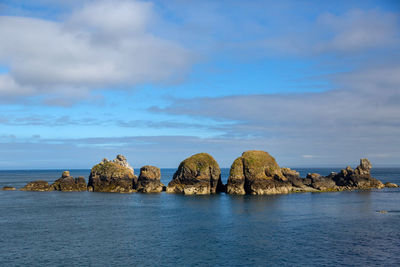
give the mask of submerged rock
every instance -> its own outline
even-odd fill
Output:
[[[61,178],[58,179],[51,185],[55,191],[85,191],[87,190],[87,186],[85,178],[83,177],[74,178],[70,175],[69,171],[64,171],[62,174]]]
[[[8,186],[4,186],[2,189],[2,190],[7,191],[13,191],[17,189],[14,187]]]
[[[136,185],[136,189],[138,192],[147,193],[158,193],[163,191],[164,186],[165,185],[160,182],[161,177],[161,173],[159,168],[152,166],[146,165],[148,166],[143,166],[140,170],[140,174]]]
[[[272,194],[287,193],[292,190],[292,183],[288,181],[288,178],[298,178],[298,173],[285,167],[283,172],[273,157],[266,152],[253,150],[244,152],[241,157],[237,158],[233,163],[230,170],[230,174],[226,188],[226,192],[229,194]],[[286,177],[283,173],[287,175]]]
[[[133,168],[129,165],[124,156],[118,155],[116,159],[112,161],[105,159],[101,162],[93,167],[90,174],[88,184],[88,190],[98,192],[111,192],[126,193],[130,193],[135,191],[133,188],[137,181],[137,178],[134,174]]]
[[[206,153],[199,153],[188,158],[181,162],[171,181],[166,189],[167,193],[199,194],[214,194],[223,191],[223,186],[221,180],[221,172],[218,164],[212,156]]]
[[[24,191],[53,191],[53,187],[49,185],[50,184],[46,181],[41,180],[37,180],[37,181],[30,182],[22,188],[19,190]]]

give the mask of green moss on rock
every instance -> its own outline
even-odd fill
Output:
[[[91,171],[89,178],[88,189],[99,192],[113,192],[126,193],[135,192],[134,188],[133,188],[137,181],[137,178],[134,174],[133,170],[126,161],[125,157],[118,155],[116,159],[112,161],[104,160],[100,163],[94,166]],[[120,160],[121,157],[124,160]]]
[[[206,153],[199,153],[188,158],[181,162],[172,180],[168,185],[167,192],[174,193],[197,194],[205,194],[216,193],[221,191],[222,186],[221,177],[221,172],[218,164],[212,156]]]
[[[230,175],[228,179],[228,183],[226,189],[227,193],[232,194],[260,194],[263,192],[271,191],[273,187],[283,188],[275,191],[286,191],[286,184],[287,178],[282,174],[281,169],[274,158],[265,151],[250,150],[243,153],[241,157],[237,158],[233,163],[230,170]]]
[[[133,178],[134,174],[132,170],[128,168],[122,166],[110,161],[110,162],[101,163],[94,166],[91,171],[91,174],[102,177],[117,178]]]
[[[242,154],[242,158],[244,171],[245,176],[249,179],[270,179],[278,177],[285,181],[284,175],[283,177],[279,166],[276,161],[271,155],[264,151],[251,150],[253,151],[247,151]]]

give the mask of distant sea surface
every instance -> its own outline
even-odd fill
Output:
[[[368,191],[355,191],[324,193],[304,193],[270,196],[235,196],[223,194],[204,196],[188,196],[162,193],[158,194],[128,194],[77,192],[42,192],[0,191],[0,266],[297,266],[339,266],[343,265],[374,266],[400,266],[400,188]],[[41,179],[51,182],[60,177],[62,170],[37,170],[33,171],[0,171],[0,187],[9,186],[20,188],[30,181]],[[384,182],[400,183],[400,168],[374,168],[372,175]],[[304,169],[298,169],[304,178],[309,171],[326,175],[339,169]],[[176,169],[162,169],[162,182],[167,185]],[[90,170],[71,170],[71,175],[88,177]],[[222,178],[225,184],[230,169],[222,169]]]

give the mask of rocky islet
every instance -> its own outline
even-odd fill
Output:
[[[181,193],[189,195],[196,194],[201,195],[218,193],[224,190],[221,180],[221,171],[219,166],[215,159],[210,155],[206,153],[199,153],[188,158],[181,162],[171,181],[166,189],[166,193]]]
[[[389,183],[384,184],[380,181],[372,177],[370,173],[372,166],[368,159],[361,159],[359,165],[354,170],[349,166],[339,172],[325,176],[315,173],[309,173],[305,178],[301,178],[299,172],[284,167],[280,167],[276,161],[271,155],[264,151],[251,150],[245,152],[234,161],[230,169],[229,177],[226,185],[222,184],[220,167],[214,158],[206,153],[196,154],[182,161],[167,187],[161,183],[161,172],[159,168],[148,165],[141,167],[139,177],[134,174],[134,170],[123,155],[119,155],[112,161],[105,159],[91,169],[87,185],[84,177],[73,178],[68,171],[64,171],[59,179],[52,184],[41,180],[31,182],[19,190],[26,191],[84,191],[126,193],[138,192],[143,193],[158,193],[163,192],[190,195],[204,195],[224,192],[228,194],[239,195],[247,194],[252,195],[284,194],[298,192],[327,192],[331,191],[380,189],[385,187],[396,188],[397,184]],[[2,190],[13,190],[5,187]]]
[[[146,165],[141,168],[139,177],[134,187],[138,192],[147,193],[158,193],[164,191],[165,187],[161,182],[161,172],[159,168],[154,166]]]

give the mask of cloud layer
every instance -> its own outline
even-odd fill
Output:
[[[189,52],[177,43],[158,37],[148,31],[147,27],[154,17],[151,4],[146,2],[128,1],[98,1],[88,3],[62,20],[58,21],[21,17],[0,16],[0,61],[9,67],[9,73],[0,74],[0,96],[3,101],[14,98],[30,96],[48,96],[72,99],[85,97],[93,90],[97,89],[129,87],[140,83],[153,82],[164,82],[181,78],[190,63],[190,57]]]
[[[400,134],[400,66],[366,69],[361,71],[341,74],[332,77],[340,88],[326,92],[316,93],[260,95],[247,95],[210,98],[178,99],[166,108],[153,107],[151,111],[179,115],[183,115],[195,118],[206,118],[232,124],[226,128],[224,138],[258,140],[260,147],[266,147],[284,155],[295,154],[304,154],[306,159],[330,157],[332,162],[340,162],[345,159],[349,160],[354,157],[385,155],[392,160],[396,159],[400,160],[400,142],[398,138]]]

